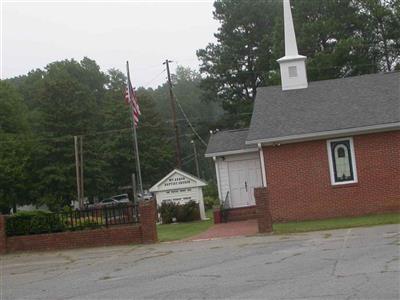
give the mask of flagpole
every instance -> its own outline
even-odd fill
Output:
[[[131,112],[131,125],[133,132],[134,145],[135,149],[136,161],[136,169],[138,177],[138,183],[139,191],[142,197],[143,197],[143,191],[142,180],[140,164],[138,146],[136,128],[135,123],[133,117],[133,106],[130,102],[129,104]],[[127,78],[128,82],[127,86],[128,94],[129,99],[131,99],[130,90],[130,85],[129,87],[130,81],[129,63],[127,60],[126,64],[127,72]]]

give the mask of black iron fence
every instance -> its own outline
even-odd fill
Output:
[[[36,234],[91,229],[116,225],[130,224],[139,222],[138,206],[133,204],[121,204],[119,205],[107,206],[96,208],[91,208],[80,210],[73,210],[56,213],[38,212],[32,212],[22,213],[7,217],[6,226],[6,231],[8,236]]]

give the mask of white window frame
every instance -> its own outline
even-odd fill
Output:
[[[356,159],[354,147],[353,138],[351,137],[342,137],[344,138],[339,138],[327,140],[327,146],[329,165],[330,177],[331,181],[331,185],[343,185],[357,183],[358,181],[357,171],[356,164]],[[331,142],[343,141],[344,140],[345,140],[349,141],[350,149],[351,161],[353,173],[353,180],[349,181],[341,182],[337,182],[335,181],[335,177],[333,161],[331,147]]]

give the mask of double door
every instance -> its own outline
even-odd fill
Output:
[[[255,187],[262,187],[261,173],[260,160],[255,158],[256,159],[248,159],[244,160],[232,161],[228,162],[229,175],[230,193],[230,202],[231,207],[241,207],[255,205],[254,190]]]

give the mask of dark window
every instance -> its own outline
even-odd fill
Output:
[[[344,140],[340,141],[334,141],[330,142],[332,162],[333,168],[334,178],[335,182],[341,182],[354,181],[354,173],[352,164],[352,160],[350,144],[350,140]]]

